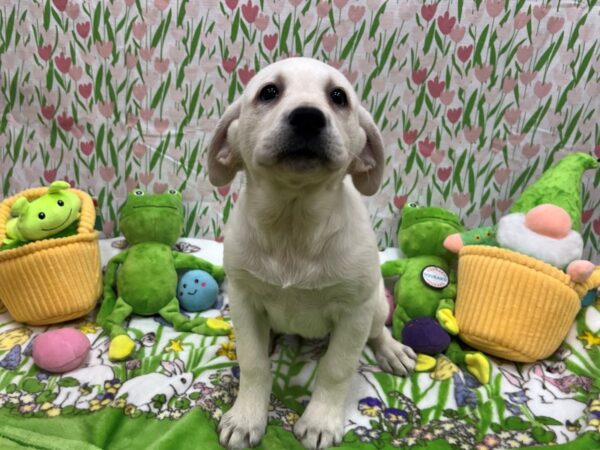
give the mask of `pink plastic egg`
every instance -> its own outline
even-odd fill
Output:
[[[87,337],[79,330],[68,328],[63,328],[49,331],[41,334],[36,337],[33,343],[32,355],[34,361],[37,366],[49,372],[58,373],[64,373],[78,368],[86,358],[90,348],[90,343]]]
[[[386,321],[386,325],[391,325],[392,323],[393,314],[395,309],[395,304],[394,300],[393,295],[388,289],[385,289],[385,296],[388,304],[389,310],[388,315]]]

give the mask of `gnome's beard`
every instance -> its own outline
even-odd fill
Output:
[[[572,230],[569,233],[565,238],[557,239],[539,234],[529,229],[525,224],[525,214],[519,213],[513,213],[501,218],[497,227],[497,241],[501,246],[527,255],[541,260],[559,268],[564,269],[571,262],[582,257],[583,250],[583,241],[580,234]]]

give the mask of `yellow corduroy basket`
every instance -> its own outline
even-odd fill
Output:
[[[71,189],[81,200],[81,213],[76,234],[72,236],[35,241],[14,249],[0,251],[0,299],[15,320],[33,325],[52,324],[77,318],[85,315],[94,308],[101,292],[101,266],[97,234],[94,230],[95,212],[93,201],[87,193],[75,189]],[[48,193],[46,186],[26,190],[0,203],[0,242],[4,240],[6,223],[10,217],[11,206],[20,197],[25,196],[29,201]]]
[[[600,266],[585,283],[574,283],[566,273],[544,262],[510,250],[485,246],[465,246],[459,253],[458,284],[455,314],[460,328],[459,336],[466,343],[475,348],[495,356],[518,362],[531,362],[548,357],[558,348],[567,335],[581,306],[581,298],[591,289],[600,286]]]

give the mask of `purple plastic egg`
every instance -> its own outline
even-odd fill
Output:
[[[435,355],[446,350],[450,343],[450,336],[440,325],[436,319],[429,317],[421,317],[410,320],[405,326],[402,332],[402,342],[406,345],[412,348],[415,352],[430,355]]]
[[[51,330],[37,336],[33,342],[32,354],[34,362],[37,366],[49,372],[58,373],[68,372],[77,368],[83,363],[89,353],[90,343],[87,337],[81,331],[70,328],[64,328],[62,329]]]

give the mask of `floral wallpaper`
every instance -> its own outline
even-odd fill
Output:
[[[442,1],[270,0],[38,0],[22,1],[0,0],[0,176],[3,197],[30,186],[65,179],[96,196],[101,214],[100,225],[106,235],[117,234],[116,214],[128,190],[139,185],[152,192],[163,192],[169,185],[184,190],[187,235],[223,238],[223,226],[235,204],[240,186],[239,178],[229,187],[215,189],[208,183],[205,162],[208,141],[220,114],[262,66],[290,55],[314,56],[340,69],[353,84],[383,132],[387,154],[384,184],[378,194],[367,200],[381,246],[393,245],[400,209],[407,200],[444,206],[459,211],[467,226],[492,223],[509,208],[513,199],[554,161],[572,150],[600,154],[600,130],[596,119],[600,102],[600,46],[595,36],[600,20],[596,0],[581,1],[471,0]],[[600,227],[600,174],[585,175],[583,230],[587,256],[598,254]]]

